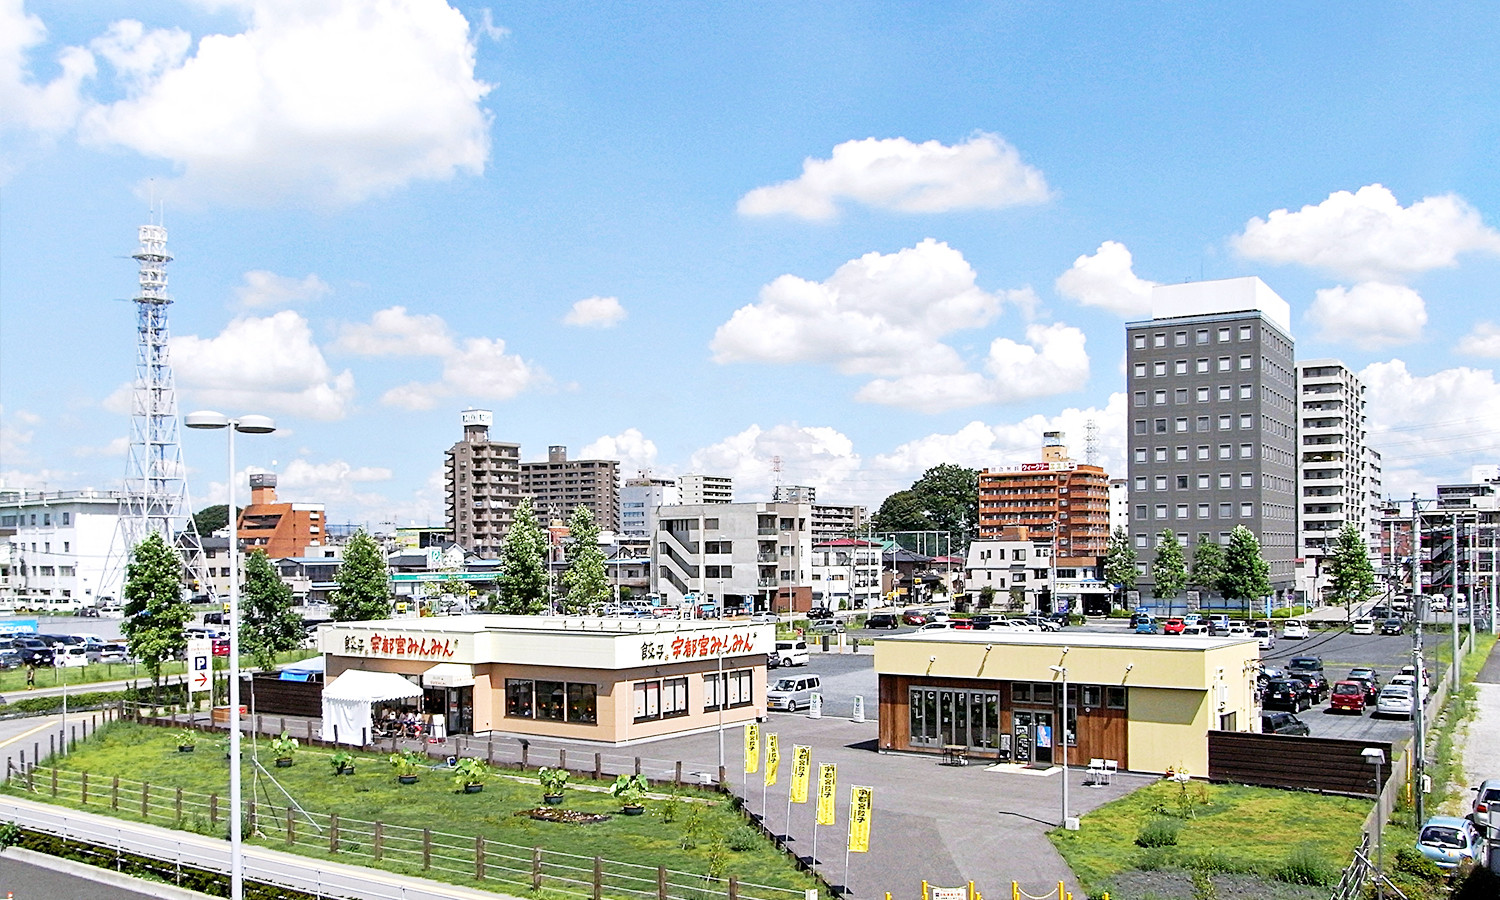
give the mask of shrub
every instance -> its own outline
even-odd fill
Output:
[[[726,871],[729,851],[723,836],[718,836],[709,844],[706,855],[707,877],[716,880],[722,879]]]
[[[726,841],[730,850],[737,852],[751,851],[759,845],[761,838],[759,834],[755,829],[745,825],[740,825],[730,830],[726,837]]]
[[[1173,867],[1175,862],[1173,854],[1168,849],[1158,847],[1148,849],[1138,855],[1135,867],[1140,870],[1149,872]]]
[[[1401,846],[1396,849],[1392,868],[1397,872],[1412,876],[1423,881],[1436,882],[1442,881],[1446,873],[1413,847]]]
[[[1158,848],[1174,846],[1178,843],[1180,824],[1176,821],[1165,818],[1157,818],[1147,822],[1140,830],[1135,840],[1136,845],[1147,848]]]
[[[664,823],[671,823],[675,821],[681,800],[677,793],[673,792],[666,797],[661,806],[660,813],[662,819]]]
[[[696,847],[703,830],[703,810],[695,803],[689,810],[683,826],[680,847],[685,850],[690,850]]]
[[[1334,878],[1334,872],[1320,853],[1313,846],[1303,843],[1294,847],[1272,873],[1276,880],[1291,884],[1321,886],[1331,883]]]

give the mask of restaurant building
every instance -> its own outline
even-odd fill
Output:
[[[767,653],[774,648],[774,625],[623,618],[474,615],[334,623],[319,630],[319,649],[325,654],[327,683],[352,670],[395,674],[422,688],[418,711],[448,734],[499,732],[621,745],[755,721],[765,710]]]
[[[1040,765],[1062,763],[1061,736],[1067,735],[1069,764],[1086,765],[1091,759],[1114,760],[1120,769],[1161,773],[1170,767],[1202,775],[1208,771],[1208,730],[1250,731],[1259,729],[1254,688],[1260,652],[1256,640],[1188,636],[933,630],[876,640],[875,665],[879,683],[879,747],[881,751],[948,753],[960,751],[972,759]],[[1063,707],[1063,673],[1053,668],[1066,669],[1067,693],[1066,716]]]

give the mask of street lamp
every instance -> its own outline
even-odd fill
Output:
[[[1376,827],[1375,831],[1376,863],[1376,884],[1378,900],[1384,900],[1383,849],[1382,837],[1384,821],[1384,812],[1381,808],[1383,797],[1382,767],[1385,762],[1384,752],[1381,748],[1370,747],[1363,750],[1361,754],[1367,762],[1374,765],[1376,770],[1375,784],[1376,788]]]
[[[1062,766],[1062,820],[1065,830],[1077,830],[1077,822],[1069,818],[1069,787],[1068,783],[1069,771],[1068,736],[1068,671],[1066,665],[1053,665],[1048,668],[1054,673],[1061,676],[1062,684],[1062,720],[1055,734],[1061,734]],[[1063,651],[1064,659],[1070,648],[1064,647]]]
[[[230,521],[229,562],[230,573],[228,598],[229,657],[228,661],[230,784],[231,900],[243,900],[242,814],[240,736],[239,631],[238,586],[239,575],[237,523],[235,519],[235,478],[234,431],[250,434],[266,434],[276,431],[274,420],[258,415],[246,415],[236,419],[211,411],[197,411],[187,415],[183,422],[189,429],[227,429],[228,461],[227,504]]]

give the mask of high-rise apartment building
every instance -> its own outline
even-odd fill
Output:
[[[1059,431],[1045,434],[1042,461],[982,471],[978,477],[980,539],[994,539],[1006,528],[1025,527],[1033,540],[1056,541],[1056,554],[1061,557],[1099,557],[1106,553],[1109,528],[1109,478],[1101,467],[1072,462]]]
[[[685,505],[691,505],[733,502],[732,477],[701,474],[689,474],[678,477],[680,502]]]
[[[1336,359],[1319,359],[1297,363],[1297,399],[1299,415],[1298,477],[1298,556],[1308,559],[1327,556],[1337,541],[1338,533],[1347,525],[1355,525],[1373,554],[1378,554],[1382,508],[1380,456],[1366,441],[1367,430],[1365,388],[1358,376]]]
[[[1257,277],[1159,286],[1153,289],[1153,319],[1127,324],[1129,528],[1144,571],[1166,531],[1173,531],[1191,559],[1191,548],[1203,537],[1226,544],[1234,527],[1244,525],[1257,535],[1273,589],[1281,593],[1293,588],[1296,529],[1296,371],[1289,305]]]
[[[483,556],[498,557],[503,540],[521,500],[519,444],[496,442],[489,440],[489,430],[494,418],[489,410],[467,409],[460,415],[464,430],[463,438],[445,453],[445,497],[447,524],[459,546]]]
[[[620,527],[619,462],[615,460],[569,460],[566,446],[554,445],[549,447],[547,461],[525,462],[520,463],[520,482],[522,495],[531,497],[538,516],[545,522],[552,519],[565,521],[575,508],[582,505],[591,511],[599,528],[605,531],[617,531]]]

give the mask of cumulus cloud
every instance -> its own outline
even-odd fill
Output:
[[[1045,202],[1051,194],[1041,171],[1022,162],[1019,152],[997,135],[982,133],[951,147],[934,140],[918,144],[902,138],[850,140],[834,147],[830,159],[805,158],[802,173],[797,179],[752,189],[737,203],[740,214],[756,216],[783,214],[811,220],[828,220],[837,215],[839,199],[877,208],[912,213],[935,213],[965,209],[992,209]]]
[[[1367,389],[1371,445],[1382,451],[1383,492],[1389,496],[1430,495],[1433,484],[1467,480],[1471,464],[1494,462],[1486,444],[1475,444],[1475,435],[1488,435],[1500,432],[1500,384],[1496,383],[1493,370],[1457,367],[1422,375],[1411,372],[1404,361],[1397,359],[1368,366],[1359,373]]]
[[[1363,282],[1348,288],[1341,286],[1316,291],[1315,299],[1308,312],[1308,319],[1318,328],[1323,339],[1333,341],[1346,341],[1364,349],[1372,349],[1415,341],[1420,338],[1427,319],[1425,301],[1416,291],[1406,286],[1377,282]]]
[[[242,284],[235,289],[236,298],[241,305],[247,307],[278,307],[311,302],[321,299],[332,292],[332,288],[314,273],[299,279],[283,276],[264,270],[251,270],[244,274]]]
[[[411,382],[388,390],[381,398],[383,403],[411,410],[432,409],[440,399],[460,395],[486,400],[507,400],[526,390],[548,383],[548,376],[540,367],[506,351],[504,340],[479,337],[456,340],[441,317],[434,315],[410,315],[404,307],[396,306],[375,313],[370,322],[344,326],[334,349],[363,356],[425,356],[438,358],[442,366],[441,380],[434,382]]]
[[[826,363],[849,375],[880,375],[858,392],[859,400],[934,410],[1031,394],[995,384],[981,374],[970,372],[959,352],[942,340],[955,332],[982,327],[996,318],[1008,304],[1029,312],[1036,302],[1030,289],[993,294],[977,287],[975,273],[961,254],[946,244],[929,239],[892,254],[870,253],[842,265],[827,281],[818,282],[783,274],[761,290],[757,302],[740,308],[717,330],[710,346],[716,362]],[[1069,361],[1051,359],[1066,343],[1081,353],[1081,333],[1063,326],[1031,327],[1027,334],[1033,361],[1039,358],[1071,372],[1081,364],[1086,372],[1087,356]],[[1001,338],[991,345],[987,368],[994,373],[1008,373],[1023,347]],[[1077,382],[1071,377],[1043,389],[1045,394],[1068,389]],[[1038,380],[1027,377],[1025,384],[1035,387]]]
[[[1476,324],[1472,330],[1459,341],[1456,349],[1460,354],[1492,358],[1500,358],[1500,327],[1491,322],[1481,322]]]
[[[564,324],[581,327],[608,328],[618,324],[626,318],[627,312],[617,298],[596,296],[576,301],[563,319]]]
[[[82,458],[102,458],[123,457],[127,454],[131,440],[125,436],[117,436],[101,446],[78,445],[73,448],[73,455]]]
[[[1500,233],[1486,226],[1477,210],[1453,193],[1424,198],[1408,207],[1402,207],[1389,189],[1374,183],[1355,192],[1337,191],[1318,205],[1309,205],[1294,213],[1284,208],[1271,212],[1265,219],[1251,218],[1242,233],[1231,240],[1235,249],[1248,259],[1277,263],[1294,263],[1357,279],[1392,281],[1435,268],[1452,267],[1463,252],[1500,253]]]
[[[803,426],[794,423],[777,425],[764,429],[757,424],[691,454],[688,471],[733,476],[737,500],[770,499],[776,480],[772,462],[776,456],[781,458],[782,483],[811,485],[819,489],[819,498],[832,500],[860,471],[860,457],[847,436],[831,427]]]
[[[617,435],[604,435],[582,448],[579,459],[611,459],[620,460],[622,477],[634,477],[635,473],[651,469],[655,466],[658,450],[654,442],[646,438],[638,429],[631,427]]]
[[[0,129],[10,132],[28,132],[39,137],[51,137],[65,132],[73,126],[84,105],[80,92],[83,82],[96,74],[95,58],[89,51],[80,47],[67,47],[58,53],[55,60],[56,74],[50,81],[38,82],[31,70],[29,54],[46,40],[46,27],[40,18],[25,12],[23,0],[0,0]]]
[[[1123,244],[1113,241],[1104,241],[1093,255],[1078,256],[1071,268],[1056,279],[1055,286],[1059,294],[1087,306],[1102,308],[1123,317],[1148,316],[1151,312],[1151,290],[1155,283],[1141,279],[1132,271],[1132,254]]]
[[[267,317],[244,317],[233,319],[219,335],[205,339],[190,334],[171,339],[171,356],[178,385],[190,393],[195,404],[232,410],[251,409],[269,414],[279,412],[321,420],[343,419],[354,396],[354,376],[348,370],[335,374],[314,341],[306,319],[289,309]]]
[[[490,87],[475,77],[475,49],[465,17],[441,0],[328,0],[314,4],[273,0],[239,0],[248,25],[241,33],[203,35],[189,56],[190,38],[176,29],[148,29],[133,20],[118,22],[92,46],[116,71],[124,98],[87,108],[78,124],[81,139],[96,146],[123,147],[173,164],[180,173],[178,185],[187,197],[260,205],[282,202],[313,205],[348,204],[388,193],[416,179],[446,180],[461,172],[479,174],[489,155],[488,118],[480,103]]]

